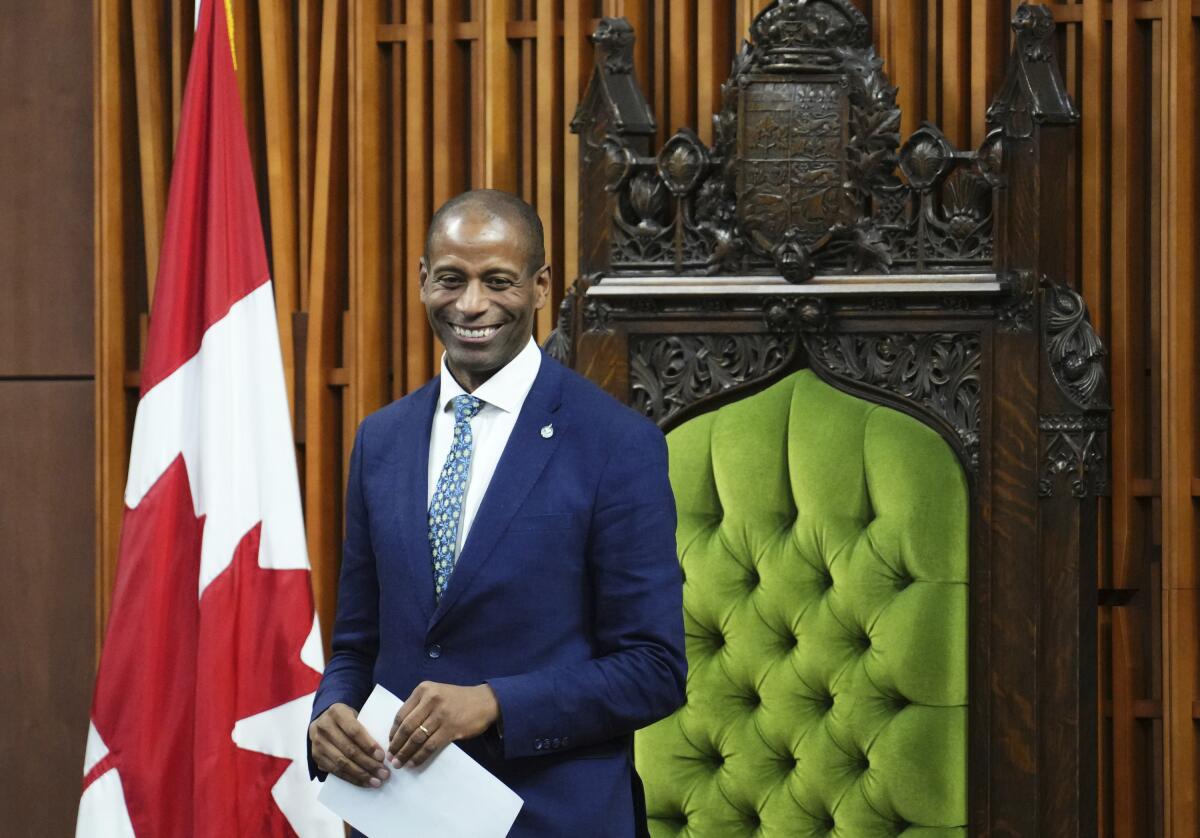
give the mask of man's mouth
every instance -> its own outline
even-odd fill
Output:
[[[450,324],[452,330],[457,337],[467,340],[486,340],[492,337],[498,330],[499,326],[490,326],[474,328],[470,328],[459,326],[455,324]]]

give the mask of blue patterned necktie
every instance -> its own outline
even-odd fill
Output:
[[[473,445],[473,435],[469,421],[481,411],[482,403],[478,398],[467,394],[460,394],[452,400],[455,417],[452,444],[437,482],[429,510],[428,525],[435,586],[435,597],[439,600],[446,588],[455,563],[457,539],[463,504],[468,483]]]

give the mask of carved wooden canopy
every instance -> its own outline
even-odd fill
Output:
[[[1093,834],[1095,818],[1095,496],[1107,492],[1107,417],[1104,351],[1064,262],[1072,208],[1065,183],[1078,113],[1065,92],[1054,50],[1054,19],[1042,6],[1021,6],[1012,18],[1016,42],[980,148],[960,151],[935,125],[925,123],[901,145],[896,94],[871,43],[868,22],[849,0],[776,0],[757,16],[725,82],[711,148],[684,128],[654,152],[655,120],[632,74],[633,31],[625,19],[604,19],[594,35],[595,71],[572,124],[580,140],[580,266],[547,349],[668,429],[695,414],[752,392],[801,367],[809,367],[836,387],[907,412],[938,430],[958,453],[972,486],[970,810],[973,832]]]

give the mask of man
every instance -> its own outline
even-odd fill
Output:
[[[535,311],[546,305],[550,284],[541,224],[533,208],[507,193],[481,189],[455,197],[434,214],[420,267],[421,296],[433,329],[445,348],[440,377],[367,418],[358,429],[348,479],[345,544],[331,657],[317,693],[309,735],[313,772],[330,772],[358,785],[380,787],[393,772],[421,764],[454,741],[525,800],[510,836],[632,836],[645,831],[641,786],[631,763],[631,732],[669,714],[683,702],[685,670],[680,574],[675,549],[675,510],[667,475],[665,442],[657,427],[540,352],[531,338]],[[376,681],[406,699],[387,743],[374,743],[355,717]]]

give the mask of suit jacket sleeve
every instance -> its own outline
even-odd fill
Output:
[[[332,655],[326,666],[315,697],[311,719],[315,719],[334,703],[344,703],[356,708],[361,707],[373,687],[373,673],[379,642],[379,586],[362,486],[365,439],[365,425],[361,425],[356,436],[350,463],[345,509],[345,535],[335,623],[332,640]],[[310,740],[309,745],[309,768],[313,777],[320,774],[312,761]]]
[[[500,704],[505,756],[509,758],[549,753],[611,740],[667,716],[683,703],[686,671],[682,617],[682,584],[675,543],[676,512],[668,477],[666,441],[657,427],[643,419],[612,451],[600,479],[593,511],[587,559],[592,580],[595,658],[577,664],[489,680]]]

